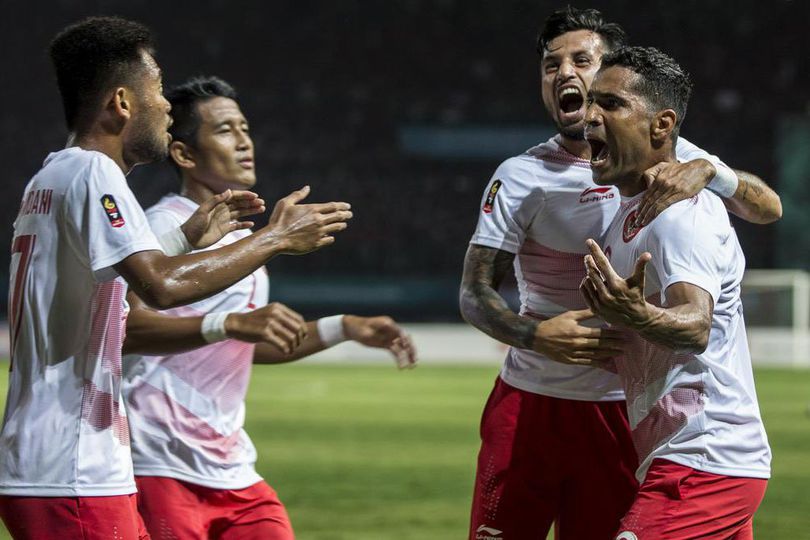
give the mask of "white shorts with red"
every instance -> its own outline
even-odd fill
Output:
[[[518,389],[507,384],[499,376],[484,410],[481,427],[482,444],[479,454],[469,538],[473,540],[537,540],[545,537],[554,521],[558,540],[613,540],[621,519],[630,507],[638,487],[634,474],[637,461],[623,401],[594,402],[559,399]]]
[[[622,521],[615,540],[753,540],[752,518],[764,496],[767,484],[767,479],[724,476],[701,471],[666,460],[656,459],[652,464],[630,510]]]
[[[266,482],[261,481],[244,489],[234,490],[210,488],[167,477],[147,476],[136,476],[136,482],[139,490],[138,507],[153,540],[197,539],[224,540],[294,540],[294,535],[287,512],[274,490]]]

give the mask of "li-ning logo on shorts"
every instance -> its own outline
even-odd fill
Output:
[[[493,207],[496,195],[503,183],[498,179],[493,182],[493,183],[486,197],[484,205],[482,209],[485,214],[489,214],[493,211]]]
[[[579,200],[580,203],[586,203],[611,199],[615,197],[615,195],[612,191],[613,187],[595,187],[584,190],[581,194]]]
[[[503,540],[501,536],[502,531],[489,527],[482,525],[477,528],[476,533],[475,540]]]
[[[628,531],[624,531],[620,533],[616,536],[615,540],[639,540],[636,534],[632,532]]]
[[[109,194],[105,194],[99,199],[112,226],[116,228],[121,227],[126,223],[117,205],[113,196]]]

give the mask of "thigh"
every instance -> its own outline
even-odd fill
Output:
[[[278,497],[277,493],[266,482],[262,481],[245,489],[239,490],[223,490],[218,493],[214,505],[218,507],[220,517],[212,522],[210,537],[222,540],[294,540],[293,530],[286,509]]]
[[[192,540],[207,538],[207,525],[201,515],[202,502],[199,496],[189,484],[175,479],[164,477],[140,476],[135,478],[138,490],[137,501],[137,508],[150,535],[156,540],[179,538]]]
[[[576,463],[576,467],[564,481],[556,530],[556,540],[577,540],[585,538],[592,540],[613,540],[621,519],[630,508],[636,496],[638,489],[635,473],[638,463],[626,414],[625,402],[617,402],[575,402],[568,405],[577,412],[572,412],[570,420],[585,436],[569,448],[569,459]]]
[[[554,465],[555,459],[554,436],[546,419],[555,412],[545,405],[549,398],[512,388],[499,378],[484,410],[481,426],[481,443],[475,481],[469,535],[470,540],[501,536],[516,540],[544,538],[557,514],[559,489],[558,470]]]

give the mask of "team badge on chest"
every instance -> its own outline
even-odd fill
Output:
[[[121,213],[113,196],[109,194],[105,194],[99,199],[112,226],[116,228],[121,227],[126,223]]]
[[[643,227],[636,224],[635,221],[638,214],[637,209],[633,209],[626,218],[623,225],[622,236],[625,243],[627,243],[635,237],[640,231]]]

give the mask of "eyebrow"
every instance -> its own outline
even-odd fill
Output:
[[[586,97],[594,100],[598,99],[611,98],[615,99],[622,104],[627,104],[628,100],[621,96],[617,94],[610,92],[601,92],[597,91],[589,90]]]
[[[575,57],[579,55],[585,55],[591,57],[594,55],[588,51],[584,49],[579,49],[570,54]],[[555,52],[549,52],[544,56],[543,61],[544,62],[549,59],[558,59],[560,55]],[[554,51],[559,50],[558,48]]]

